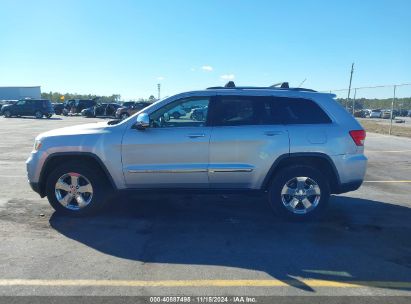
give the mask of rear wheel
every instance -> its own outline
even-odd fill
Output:
[[[78,216],[93,214],[102,209],[106,204],[109,198],[110,192],[110,186],[106,180],[100,176],[104,176],[100,169],[82,163],[78,164],[75,162],[69,162],[59,166],[51,172],[46,181],[46,191],[47,197],[51,205],[57,212],[69,215]]]
[[[323,174],[315,168],[307,166],[291,166],[281,170],[273,181],[269,190],[269,199],[272,207],[276,213],[283,217],[294,220],[303,220],[317,218],[322,215],[328,203],[330,195],[329,185]]]
[[[35,114],[36,119],[41,119],[43,116],[42,112],[40,111],[36,111]]]

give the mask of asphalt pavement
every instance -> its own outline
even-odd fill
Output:
[[[117,197],[107,212],[88,218],[70,218],[56,215],[46,201],[31,190],[27,182],[24,163],[32,148],[34,137],[41,132],[59,127],[102,120],[77,117],[55,117],[51,120],[26,118],[0,119],[0,295],[192,295],[227,295],[260,296],[270,295],[347,296],[411,295],[411,139],[368,133],[366,141],[366,155],[370,158],[366,181],[358,191],[332,196],[330,206],[324,219],[308,223],[289,223],[274,216],[264,198],[235,195],[138,195]]]

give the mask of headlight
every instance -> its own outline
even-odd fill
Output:
[[[34,145],[34,151],[37,151],[41,148],[42,144],[40,140],[35,140]]]

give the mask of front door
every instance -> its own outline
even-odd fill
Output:
[[[27,102],[26,100],[19,100],[14,106],[14,113],[17,115],[29,115],[28,107]]]
[[[206,116],[200,119],[192,114],[195,109],[207,109],[211,97],[189,97],[172,102],[150,114],[150,127],[143,130],[139,130],[131,128],[127,130],[123,138],[122,151],[123,170],[127,186],[132,188],[208,188],[208,176],[207,169],[208,165],[210,133],[211,129],[208,125]]]

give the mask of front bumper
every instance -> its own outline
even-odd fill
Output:
[[[41,169],[47,156],[47,153],[41,153],[33,151],[30,155],[28,159],[26,161],[26,166],[28,181],[30,185],[33,190],[34,191],[40,194],[40,196],[44,197],[44,193],[42,193],[41,188],[42,190],[40,178],[41,170]]]
[[[29,184],[32,190],[40,195],[41,195],[41,187],[39,183],[31,182],[29,182]]]

